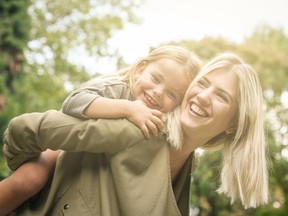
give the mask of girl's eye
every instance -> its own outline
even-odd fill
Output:
[[[206,82],[203,80],[198,80],[197,84],[198,82],[198,85],[202,88],[206,88],[208,86]]]
[[[173,99],[177,99],[177,97],[175,93],[171,91],[167,91],[168,98],[169,97]]]
[[[160,83],[160,79],[156,76],[154,75],[150,76],[152,77],[152,81],[156,83]]]

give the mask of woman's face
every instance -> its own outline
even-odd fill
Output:
[[[237,75],[233,72],[229,71],[216,70],[207,74],[201,78],[189,88],[187,97],[183,101],[180,120],[183,129],[184,137],[188,137],[195,138],[195,134],[199,138],[206,138],[205,142],[216,136],[232,126],[237,109],[238,79]]]

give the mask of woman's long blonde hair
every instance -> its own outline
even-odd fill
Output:
[[[226,52],[217,56],[204,66],[192,83],[197,81],[206,74],[216,70],[221,70],[230,71],[236,73],[239,79],[238,96],[237,100],[238,106],[238,111],[236,115],[234,132],[230,133],[223,132],[212,139],[203,146],[204,149],[209,150],[223,148],[223,167],[221,173],[221,183],[218,192],[223,193],[230,197],[232,203],[239,198],[244,206],[246,208],[259,206],[268,202],[268,180],[266,156],[266,145],[264,131],[263,102],[262,90],[259,79],[253,68],[236,55],[232,53]],[[181,148],[182,138],[180,127],[180,110],[178,106],[177,110],[168,117],[168,128],[170,140],[177,148]]]

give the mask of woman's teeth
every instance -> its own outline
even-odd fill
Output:
[[[196,114],[203,117],[207,117],[208,116],[205,111],[204,111],[197,106],[196,104],[192,104],[190,108],[191,110],[192,111]]]

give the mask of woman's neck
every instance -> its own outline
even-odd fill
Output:
[[[170,150],[170,161],[171,177],[172,183],[176,179],[180,172],[182,168],[190,154],[181,150],[176,150],[175,148],[171,147]]]
[[[204,144],[205,143],[203,138],[199,139],[199,136],[197,140],[197,136],[185,137],[184,135],[182,142],[182,149],[180,150],[175,150],[177,149],[171,147],[170,150],[170,160],[171,176],[172,182],[176,179],[180,171],[191,153],[193,152],[199,147],[203,146]]]
[[[202,140],[204,139],[198,140],[194,138],[192,139],[188,139],[184,137],[182,141],[182,148],[181,150],[182,154],[190,154],[196,150],[198,148],[204,145],[206,143]]]
[[[172,182],[176,179],[180,172],[183,166],[190,155],[196,148],[190,143],[183,143],[181,150],[178,150],[172,147],[170,149],[170,160],[171,176]]]

